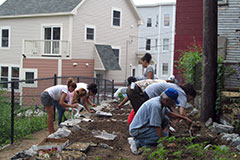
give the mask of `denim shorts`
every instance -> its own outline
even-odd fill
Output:
[[[41,93],[41,103],[42,103],[44,107],[51,106],[53,106],[53,99],[49,94],[49,93],[44,91],[44,92]]]

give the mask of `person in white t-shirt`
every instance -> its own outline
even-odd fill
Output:
[[[44,90],[41,94],[41,101],[46,110],[48,115],[47,120],[48,130],[49,134],[51,134],[55,132],[53,122],[54,116],[54,112],[53,101],[59,101],[59,104],[65,108],[67,111],[69,107],[74,108],[75,108],[79,105],[75,104],[68,104],[65,102],[64,101],[66,98],[68,90],[69,92],[73,92],[76,88],[77,87],[76,82],[74,82],[72,78],[69,78],[67,82],[67,86],[65,85],[58,85],[50,87]]]

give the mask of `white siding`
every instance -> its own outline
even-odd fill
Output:
[[[137,62],[136,57],[137,47],[137,43],[138,43],[136,38],[129,38],[132,36],[136,37],[138,33],[138,29],[137,20],[128,4],[127,4],[126,0],[103,0],[99,1],[93,0],[88,0],[80,7],[77,13],[73,18],[73,23],[72,54],[73,58],[78,59],[93,59],[96,55],[94,43],[84,41],[85,25],[93,25],[96,27],[95,44],[107,44],[113,46],[117,46],[121,47],[121,54],[120,61],[121,71],[113,71],[105,72],[105,78],[109,79],[113,79],[117,82],[123,82],[131,73],[129,64],[136,65]],[[122,13],[122,18],[121,27],[117,28],[113,28],[111,22],[112,12],[112,8],[116,8],[121,9]],[[127,40],[131,41],[131,44],[129,43],[127,63],[127,74],[125,74],[126,70],[126,48]]]
[[[161,5],[160,3],[159,5],[147,6],[138,6],[137,8],[144,22],[144,25],[139,27],[139,51],[142,52],[148,52],[152,54],[153,59],[156,64],[157,62],[157,72],[156,76],[161,79],[167,79],[173,72],[173,56],[174,51],[175,19],[175,4]],[[163,52],[163,39],[167,39],[165,38],[169,39],[169,51],[165,52]],[[164,63],[168,63],[169,69],[168,75],[162,75],[162,64]],[[165,27],[163,23],[164,23],[164,14],[169,14],[170,16],[170,25],[169,27]],[[150,51],[146,50],[146,39],[151,39],[151,49]],[[152,18],[152,27],[147,27],[147,20],[148,18]],[[157,38],[157,50],[155,43]],[[158,21],[158,25],[156,27],[156,21]]]
[[[0,63],[3,64],[11,64],[20,65],[21,60],[23,51],[23,40],[42,40],[42,26],[43,24],[50,25],[61,25],[62,27],[62,38],[63,40],[67,40],[69,39],[68,35],[69,29],[69,18],[66,16],[63,16],[59,17],[40,17],[28,18],[4,19],[0,19],[0,26],[8,26],[11,28],[10,31],[10,49],[0,49],[0,57],[1,55]]]

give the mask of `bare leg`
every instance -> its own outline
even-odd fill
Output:
[[[49,134],[51,134],[55,132],[54,127],[53,121],[54,115],[54,107],[52,106],[48,106],[44,108],[46,109],[48,115],[47,120],[48,130]]]

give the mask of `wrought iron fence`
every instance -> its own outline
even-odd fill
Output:
[[[14,141],[14,121],[15,107],[16,103],[23,107],[30,106],[35,106],[37,107],[42,106],[40,99],[40,95],[43,90],[49,87],[56,85],[61,84],[65,85],[69,77],[73,78],[77,83],[81,82],[89,84],[91,83],[95,83],[97,84],[98,92],[92,99],[93,102],[99,104],[101,100],[105,100],[109,98],[113,99],[114,93],[114,80],[110,80],[94,78],[89,77],[73,76],[57,77],[55,74],[53,77],[36,79],[24,80],[4,81],[0,82],[0,87],[4,92],[0,92],[0,96],[11,99],[11,138],[11,143],[15,142]]]

